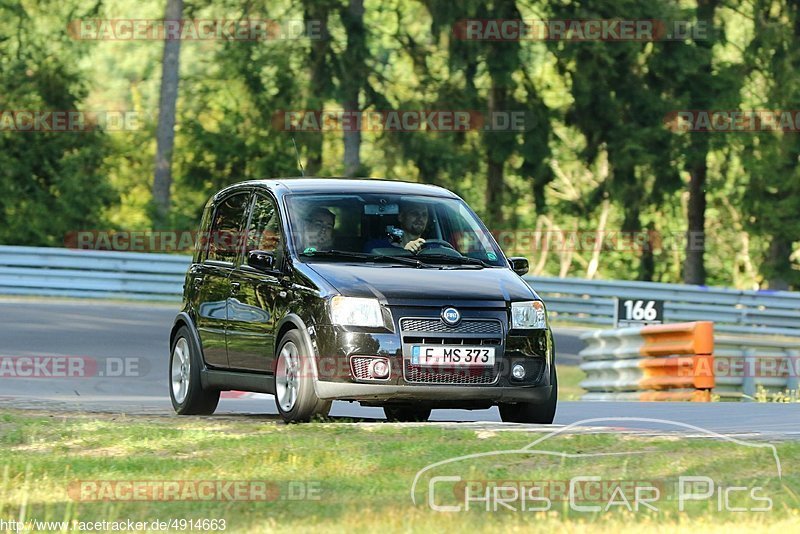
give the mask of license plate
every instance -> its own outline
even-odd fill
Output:
[[[472,347],[456,346],[434,346],[416,345],[411,347],[411,363],[415,365],[426,366],[452,365],[453,366],[490,366],[495,364],[495,348]]]

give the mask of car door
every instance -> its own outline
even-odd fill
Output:
[[[266,193],[255,192],[246,233],[246,242],[236,267],[231,276],[233,289],[228,304],[228,318],[227,343],[230,366],[235,369],[269,372],[273,371],[275,325],[282,315],[279,310],[287,292],[281,284],[281,269],[284,255],[281,223],[275,199]],[[272,253],[275,261],[273,270],[256,269],[247,264],[248,253],[254,250]]]
[[[242,191],[230,195],[217,202],[213,210],[212,218],[208,235],[203,237],[207,242],[203,261],[194,267],[190,282],[196,290],[196,302],[195,306],[197,327],[206,363],[212,367],[229,368],[229,362],[226,343],[226,329],[228,324],[227,305],[232,289],[230,278],[241,247],[243,222],[251,195],[251,191]]]

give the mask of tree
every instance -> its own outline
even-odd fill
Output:
[[[708,170],[707,160],[710,147],[708,135],[704,133],[694,133],[691,137],[691,142],[687,152],[686,169],[690,177],[688,189],[689,193],[687,220],[687,233],[683,281],[687,284],[705,284],[706,275],[704,262],[705,240],[694,237],[705,235],[706,185]],[[697,60],[694,64],[695,68],[686,78],[686,89],[689,94],[689,110],[709,110],[718,95],[711,89],[714,85],[713,56],[712,50],[715,40],[715,32],[711,32],[706,39],[699,39],[694,42],[697,52]],[[698,0],[697,11],[697,19],[702,23],[712,24],[719,4],[719,0]]]
[[[172,157],[174,145],[176,109],[178,94],[181,39],[176,37],[172,39],[165,35],[160,94],[158,127],[157,128],[157,148],[153,186],[154,220],[158,226],[165,224],[170,208],[170,191],[172,183]],[[167,0],[167,4],[164,17],[165,21],[182,21],[183,0]]]
[[[800,234],[800,166],[800,140],[796,131],[781,131],[779,127],[776,131],[764,131],[754,135],[746,142],[743,162],[749,178],[742,206],[746,215],[747,226],[768,241],[760,271],[771,289],[787,289],[800,287],[800,271],[792,266],[792,249]],[[755,108],[771,110],[778,113],[796,110],[800,97],[800,87],[797,80],[800,69],[800,5],[790,0],[776,2],[757,0],[754,8],[756,35],[747,50],[747,60],[754,72],[762,99]]]
[[[307,60],[310,77],[306,100],[306,111],[317,113],[321,113],[327,99],[331,98],[333,90],[332,67],[334,60],[331,48],[331,36],[328,28],[330,13],[335,5],[332,1],[304,0],[304,18],[307,28],[317,24],[319,28],[318,34],[312,36]],[[305,172],[313,177],[319,173],[323,163],[323,132],[310,132],[302,135],[307,153],[306,167]]]
[[[77,66],[89,48],[64,34],[62,20],[97,16],[96,6],[85,9],[77,1],[67,1],[56,5],[19,3],[0,5],[0,95],[4,117],[0,131],[0,221],[0,244],[43,246],[64,246],[67,233],[93,229],[105,223],[104,210],[119,199],[105,177],[104,161],[110,150],[108,137],[101,128],[75,132],[15,131],[11,116],[15,110],[46,112],[55,111],[85,111],[88,118],[93,110],[85,106],[90,80]],[[46,14],[59,21],[56,27],[47,24]]]
[[[622,213],[621,231],[626,232],[649,233],[642,216],[655,208],[667,194],[680,186],[679,176],[671,161],[671,138],[663,123],[663,118],[674,104],[665,94],[664,79],[653,74],[652,63],[658,56],[658,48],[643,42],[568,42],[552,41],[549,46],[557,58],[560,71],[569,80],[573,102],[566,116],[566,122],[580,131],[587,141],[582,156],[588,168],[605,151],[610,171],[584,205],[592,212],[607,198],[615,202]],[[620,9],[617,1],[581,1],[553,6],[553,16],[560,20],[614,19]],[[645,2],[631,1],[627,4],[626,19],[668,19],[658,8],[665,7]],[[652,247],[644,246],[638,264],[638,280],[653,280],[655,266]]]
[[[366,62],[368,54],[364,21],[364,0],[347,0],[347,5],[340,8],[340,17],[345,28],[347,39],[347,45],[340,62],[340,70],[339,74],[341,97],[344,110],[347,115],[355,115],[361,112],[359,100],[365,85],[367,76],[367,67]],[[357,176],[362,172],[361,153],[361,130],[357,127],[344,130],[344,176],[349,177]]]

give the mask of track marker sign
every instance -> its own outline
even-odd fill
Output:
[[[616,328],[634,326],[641,326],[651,324],[662,324],[664,321],[664,301],[652,299],[625,299],[617,297],[615,305],[615,319],[614,323]]]

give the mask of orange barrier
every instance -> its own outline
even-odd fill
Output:
[[[661,390],[688,388],[695,389],[689,394],[684,393],[677,396],[688,396],[688,400],[704,402],[710,401],[711,391],[715,385],[713,356],[714,336],[712,322],[697,322],[647,326],[642,328],[641,334],[645,341],[640,351],[643,356],[656,356],[641,362],[641,366],[645,369],[645,378],[641,383],[642,388],[660,390],[656,392],[663,393]]]
[[[582,397],[586,400],[618,400],[665,401],[682,400],[705,402],[710,401],[712,390],[715,384],[713,355],[714,345],[713,322],[696,322],[659,325],[600,331],[584,337],[589,345],[581,354],[583,361],[581,367],[587,374],[587,379],[580,384],[589,392]]]

